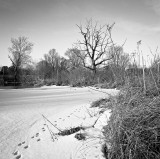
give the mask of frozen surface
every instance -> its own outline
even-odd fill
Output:
[[[81,124],[90,124],[94,118],[91,120],[88,118],[87,120],[86,109],[90,103],[95,100],[107,96],[104,92],[112,93],[113,94],[117,92],[116,90],[95,90],[88,88],[71,88],[66,86],[60,87],[54,86],[50,87],[44,86],[46,87],[27,89],[12,89],[0,90],[0,159],[21,158],[30,159],[62,159],[66,158],[70,159],[81,158],[88,158],[92,157],[98,158],[97,154],[99,153],[98,146],[96,146],[99,142],[91,138],[88,147],[86,142],[79,141],[72,135],[64,137],[58,137],[57,141],[54,137],[54,143],[51,137],[50,131],[56,133],[57,131],[51,124],[45,125],[45,121],[42,116],[43,115],[53,123],[57,125],[61,129],[77,126]],[[92,145],[95,145],[95,150],[91,152],[91,149],[87,149]],[[90,133],[89,131],[94,132],[90,129],[85,133]],[[89,155],[90,153],[93,155]]]

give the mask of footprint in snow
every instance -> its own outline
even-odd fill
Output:
[[[21,154],[15,157],[17,158],[14,159],[19,159],[23,156]]]
[[[23,141],[22,144],[25,144],[25,141]]]
[[[35,136],[30,137],[33,139],[34,137]]]
[[[37,142],[38,142],[42,139],[39,138],[38,140],[37,138]]]
[[[30,146],[27,145],[23,147],[25,148],[23,149],[26,149]]]
[[[40,136],[39,135],[39,133],[36,133],[36,137]]]
[[[18,146],[21,146],[22,144],[23,143],[19,143]]]
[[[18,153],[20,152],[17,151],[13,152],[13,155],[18,155]]]

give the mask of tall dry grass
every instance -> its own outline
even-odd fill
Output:
[[[119,95],[113,99],[111,101],[112,114],[108,123],[104,128],[103,132],[105,136],[105,143],[102,148],[102,151],[106,159],[156,159],[160,158],[160,74],[159,59],[155,59],[150,68],[145,68],[144,63],[141,72],[135,64],[134,74],[131,74],[125,77],[125,84]]]

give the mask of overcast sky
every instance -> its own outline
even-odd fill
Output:
[[[84,24],[86,19],[92,18],[93,20],[97,21],[101,24],[111,24],[114,22],[116,23],[113,30],[113,41],[121,46],[127,37],[127,41],[124,47],[124,50],[129,53],[134,52],[136,48],[137,41],[142,40],[141,48],[144,54],[149,54],[149,46],[154,52],[157,46],[160,46],[160,0],[0,0],[0,66],[5,65],[12,65],[8,58],[8,49],[11,45],[10,41],[11,37],[16,38],[19,36],[27,36],[30,41],[34,43],[34,47],[31,54],[34,60],[37,60],[43,57],[43,54],[48,52],[50,49],[55,48],[61,56],[63,55],[67,49],[67,48],[71,48],[73,43],[77,41],[80,37],[79,31],[75,24]]]

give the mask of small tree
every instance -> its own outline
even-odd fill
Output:
[[[110,25],[106,24],[102,26],[97,23],[95,24],[93,24],[92,20],[89,20],[84,27],[81,25],[77,25],[80,31],[80,33],[82,36],[83,40],[79,40],[77,44],[76,45],[77,48],[81,51],[80,54],[76,52],[76,55],[82,59],[84,67],[91,70],[93,73],[95,75],[97,71],[97,68],[106,62],[112,59],[112,56],[109,56],[108,52],[107,52],[110,47],[115,45],[114,44],[112,38],[111,32],[114,25],[115,24]]]
[[[23,37],[18,37],[17,39],[11,38],[11,40],[12,46],[10,47],[9,48],[10,55],[8,55],[9,59],[10,59],[14,68],[14,70],[15,82],[19,81],[20,75],[20,69],[26,65],[31,61],[31,57],[30,54],[32,50],[33,46],[34,45],[30,42],[29,42],[27,37],[21,36]]]

